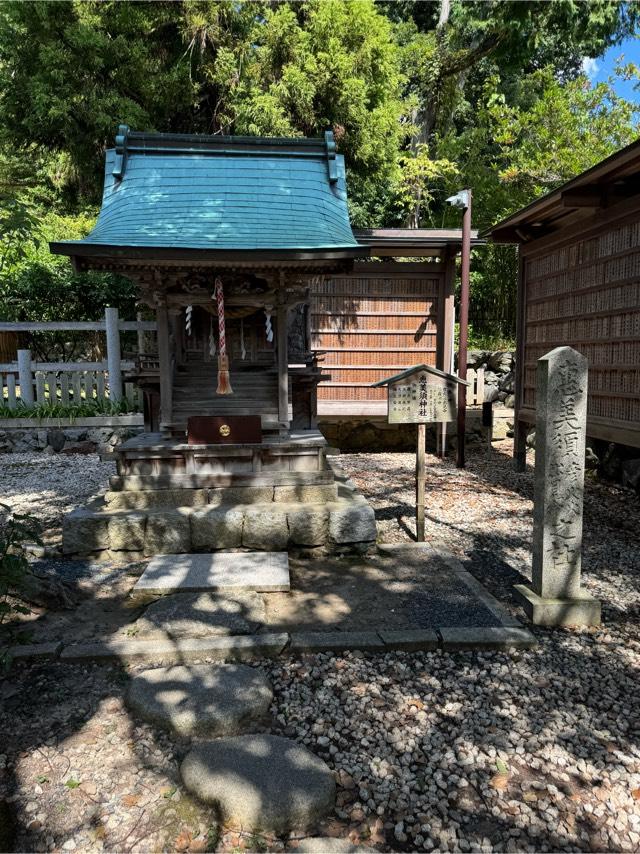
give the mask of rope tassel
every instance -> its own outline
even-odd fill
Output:
[[[226,352],[225,319],[224,308],[223,286],[220,278],[216,276],[214,293],[217,304],[218,324],[218,372],[216,393],[221,395],[234,393],[230,383],[229,370],[229,362]]]

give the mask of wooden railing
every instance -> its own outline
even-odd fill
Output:
[[[51,403],[68,404],[77,404],[93,400],[107,400],[117,402],[125,398],[133,405],[140,404],[140,393],[133,383],[123,383],[122,372],[134,369],[134,362],[121,360],[120,331],[137,331],[139,336],[146,331],[156,331],[156,322],[138,321],[119,321],[117,308],[106,308],[104,321],[90,322],[0,322],[0,331],[26,332],[43,331],[106,331],[107,359],[102,362],[33,362],[30,350],[19,349],[17,362],[0,364],[0,403],[14,409],[21,403],[26,405]]]

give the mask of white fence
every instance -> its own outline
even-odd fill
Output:
[[[466,378],[470,385],[467,391],[467,405],[481,405],[484,401],[484,368],[480,368],[476,370],[467,370],[467,374]]]
[[[104,321],[92,322],[53,322],[49,323],[13,322],[0,322],[0,331],[106,331],[107,360],[103,362],[67,362],[45,363],[32,361],[30,350],[18,350],[18,362],[0,364],[0,403],[14,409],[21,403],[26,405],[39,404],[78,404],[93,400],[107,400],[118,402],[124,398],[134,405],[141,403],[139,390],[131,383],[122,383],[122,372],[134,368],[134,363],[121,360],[120,331],[138,331],[139,338],[146,331],[156,331],[156,322],[139,321],[119,321],[117,309],[107,307]]]

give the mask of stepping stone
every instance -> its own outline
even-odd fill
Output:
[[[335,781],[332,773],[324,762],[302,746],[288,739],[270,735],[244,735],[196,744],[188,754],[181,765],[181,775],[186,788],[205,803],[214,805],[219,811],[221,821],[241,827],[245,830],[283,833],[295,829],[311,828],[333,809],[335,801]]]
[[[290,586],[288,556],[286,552],[222,552],[206,554],[177,554],[159,555],[150,560],[145,570],[133,589],[132,596],[152,594],[161,595],[179,592],[215,591],[233,593],[247,591],[270,592],[289,592]]]
[[[149,605],[142,616],[133,624],[136,637],[204,638],[212,636],[250,634],[267,619],[264,601],[260,594],[253,592],[236,594],[232,597],[222,594],[215,594],[204,592],[175,594],[164,597]]]
[[[209,665],[175,666],[144,671],[132,678],[129,685],[127,701],[132,710],[148,721],[183,735],[218,736],[240,732],[263,718],[269,709],[273,696],[271,685],[260,671],[245,665]]]
[[[306,837],[296,846],[295,851],[301,854],[366,854],[373,851],[373,849],[355,845],[348,839],[328,837]]]

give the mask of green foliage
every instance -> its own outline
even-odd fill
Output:
[[[31,611],[20,602],[20,592],[26,589],[28,564],[25,549],[27,543],[41,544],[40,535],[40,525],[34,517],[28,514],[17,514],[7,505],[0,503],[0,562],[0,625],[9,617],[21,614],[27,614]]]
[[[46,402],[27,405],[19,401],[14,409],[4,404],[0,404],[0,418],[24,419],[28,418],[41,420],[54,418],[71,419],[100,416],[114,416],[137,412],[137,406],[124,399],[114,402],[106,399],[90,399],[78,404],[67,404]]]
[[[592,87],[580,71],[584,57],[596,57],[634,31],[640,18],[640,5],[609,0],[488,0],[482,3],[397,0],[298,0],[238,2],[231,0],[184,0],[143,3],[112,0],[64,0],[57,2],[8,0],[0,6],[0,315],[9,319],[95,319],[109,302],[131,317],[135,292],[129,281],[103,273],[72,275],[67,261],[48,254],[48,240],[81,237],[91,227],[101,192],[104,151],[121,121],[137,129],[177,132],[310,136],[332,127],[349,172],[350,212],[354,226],[456,226],[460,217],[443,203],[449,193],[470,185],[474,192],[474,225],[484,228],[611,153],[637,135],[637,113],[605,83]],[[475,253],[470,314],[479,335],[510,338],[514,333],[514,252],[508,248],[488,247]],[[72,358],[79,342],[72,336],[59,336],[31,346],[57,347],[63,358]],[[630,62],[618,74],[636,80],[639,70]]]

